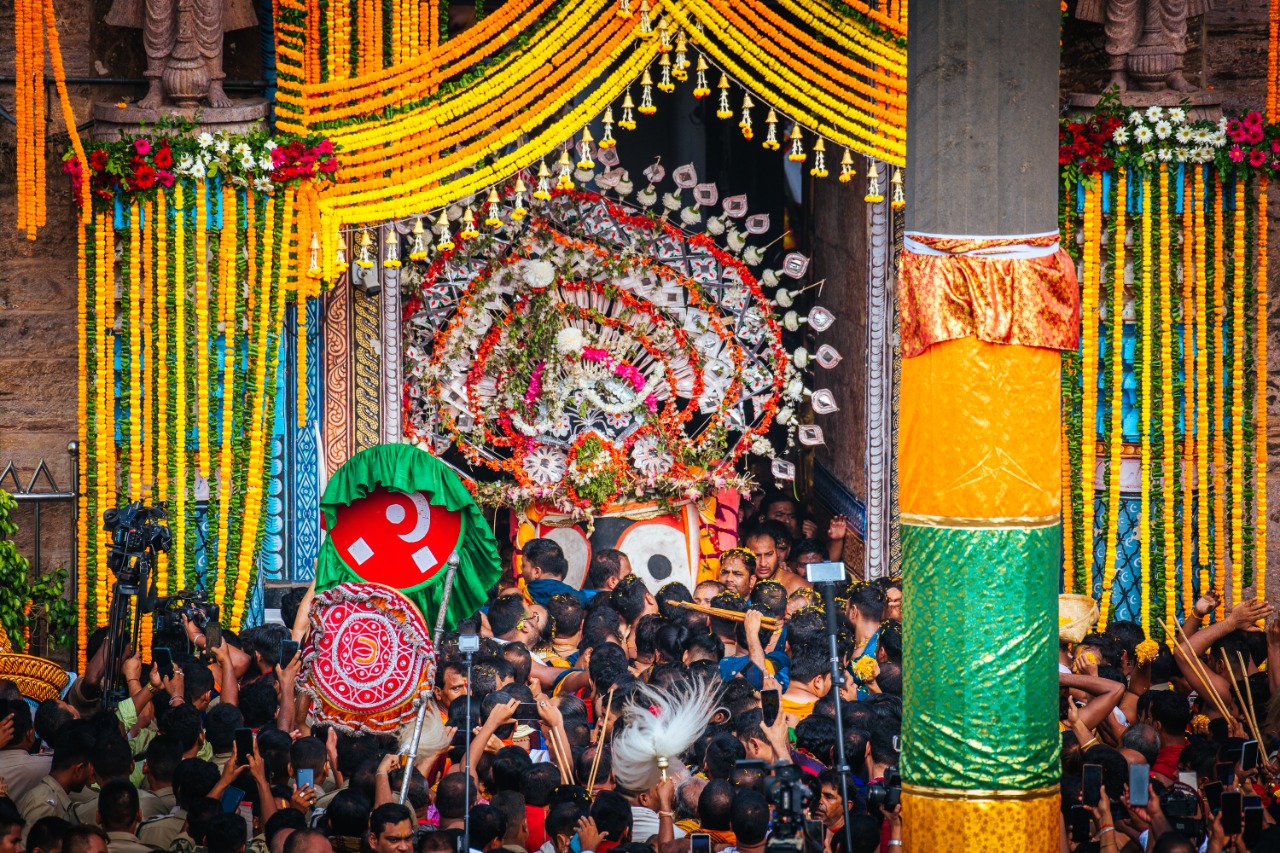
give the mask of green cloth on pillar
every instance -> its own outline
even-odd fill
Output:
[[[1060,526],[1032,529],[983,529],[901,525],[904,572],[904,729],[914,735],[903,743],[901,769],[905,782],[922,786],[964,789],[1033,789],[1058,783],[1060,736],[1056,723],[1058,703],[1056,619],[1057,607],[1057,572],[1061,535]]]
[[[335,527],[338,507],[349,505],[380,487],[399,493],[423,492],[429,503],[462,513],[462,526],[457,551],[460,561],[451,592],[445,624],[446,630],[453,630],[460,621],[474,614],[486,601],[488,591],[502,574],[496,539],[483,514],[457,475],[442,462],[425,451],[408,444],[394,443],[368,448],[354,455],[330,478],[321,501],[326,530]],[[360,582],[365,580],[345,562],[330,538],[326,536],[320,552],[316,576],[316,591],[324,591],[344,582]],[[447,570],[440,570],[426,585],[406,594],[421,609],[429,628],[434,629],[441,602]]]

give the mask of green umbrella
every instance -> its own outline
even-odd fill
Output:
[[[430,454],[412,445],[397,443],[372,447],[355,454],[328,480],[321,502],[326,531],[335,529],[338,508],[351,505],[381,487],[393,492],[409,494],[421,492],[430,504],[460,513],[462,518],[461,531],[456,551],[460,561],[449,600],[445,626],[450,630],[477,611],[486,601],[487,591],[501,576],[501,565],[495,537],[480,509],[457,475],[445,464]],[[316,577],[316,591],[324,591],[345,582],[368,581],[342,556],[331,537],[326,536],[320,551]],[[435,624],[443,593],[446,570],[440,570],[425,584],[403,591],[420,609],[430,625]]]

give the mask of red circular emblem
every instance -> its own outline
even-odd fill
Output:
[[[423,492],[401,493],[378,488],[366,496],[337,509],[335,524],[329,535],[339,554],[348,567],[366,581],[383,584],[405,591],[414,591],[432,580],[446,564],[448,558],[458,545],[462,521],[461,513],[430,503]]]
[[[417,698],[434,685],[435,656],[425,622],[418,608],[398,591],[380,585],[346,583],[316,595],[311,614],[311,634],[304,652],[303,681],[305,690],[315,699],[314,710],[317,719],[352,730],[383,732],[394,730],[413,717]]]

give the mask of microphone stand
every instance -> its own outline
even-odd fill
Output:
[[[473,651],[465,651],[467,688],[466,723],[464,740],[464,823],[461,853],[471,853],[470,813],[471,809],[470,799],[472,772],[470,753],[472,733],[471,709],[472,705],[472,673]]]
[[[846,851],[853,851],[851,830],[848,817],[848,777],[850,770],[846,755],[840,691],[843,680],[839,658],[837,636],[837,623],[835,611],[834,581],[819,582],[824,605],[829,646],[832,688],[835,694],[835,719],[837,731],[837,758],[838,764],[835,769],[839,777],[842,801],[841,806],[845,813],[843,825]]]

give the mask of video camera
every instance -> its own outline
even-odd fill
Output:
[[[183,619],[199,628],[206,636],[208,650],[220,644],[219,605],[208,600],[208,593],[203,590],[183,590],[172,596],[157,599],[154,610],[156,636],[167,635],[171,643],[180,638],[180,647],[177,651],[190,654],[197,651],[191,648]]]
[[[110,535],[110,543],[106,563],[120,584],[127,587],[135,587],[134,595],[140,590],[145,574],[156,554],[170,551],[173,536],[165,524],[166,514],[162,506],[146,507],[140,502],[135,502],[118,509],[108,509],[103,514],[103,527]]]
[[[766,853],[801,853],[821,849],[822,832],[820,824],[807,818],[807,807],[815,796],[798,765],[781,763],[766,767],[763,762],[739,761],[737,766],[752,765],[764,771],[763,792],[774,813],[774,821],[766,845]]]
[[[867,792],[868,809],[877,808],[883,811],[891,811],[901,803],[901,778],[897,767],[891,766],[886,769],[883,779],[869,786]]]

